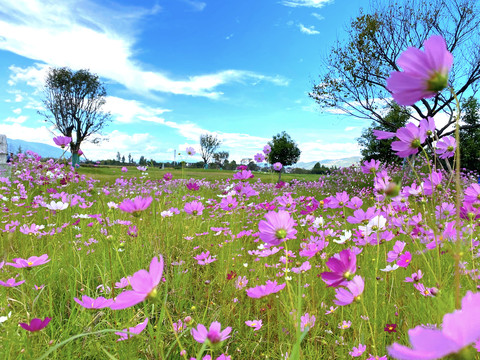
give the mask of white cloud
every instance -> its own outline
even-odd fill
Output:
[[[217,88],[222,85],[233,82],[264,81],[283,86],[289,81],[280,76],[269,76],[242,70],[226,70],[210,74],[191,76],[184,79],[173,79],[159,71],[145,69],[133,58],[138,49],[134,49],[135,41],[135,25],[153,13],[158,12],[158,7],[151,10],[133,7],[121,8],[117,5],[110,3],[118,8],[106,8],[96,4],[89,0],[70,0],[66,1],[46,0],[3,0],[0,12],[0,49],[7,51],[54,66],[66,66],[76,70],[86,68],[104,78],[113,80],[138,93],[161,92],[216,98],[223,94]],[[28,84],[39,87],[38,81],[44,77],[45,65],[38,65],[24,69],[17,67],[10,68],[15,73],[12,82],[27,79],[36,79]],[[193,2],[199,6],[203,3]]]
[[[11,111],[17,115],[19,115],[21,113],[22,109],[20,108],[18,108]]]
[[[28,118],[27,116],[22,115],[15,118],[16,117],[9,117],[4,120],[6,122],[17,124],[21,124],[25,122]]]
[[[358,128],[359,127],[352,126],[350,127],[346,127],[344,131],[349,132],[347,131],[352,131]]]
[[[326,18],[322,15],[317,13],[313,13],[310,15],[314,16],[317,20],[323,20]]]
[[[116,121],[126,124],[135,122],[144,121],[153,122],[163,124],[165,120],[157,116],[172,110],[149,107],[138,101],[134,100],[127,100],[122,98],[111,96],[106,96],[106,102],[102,109],[107,112],[110,112],[114,116]]]
[[[314,26],[306,27],[302,24],[299,24],[298,27],[299,27],[301,32],[306,34],[309,35],[313,35],[320,34],[320,32],[316,30],[315,30]]]
[[[341,142],[333,143],[328,143],[321,140],[318,140],[314,142],[299,142],[298,145],[301,151],[302,151],[300,159],[301,162],[305,162],[322,160],[331,159],[338,159],[350,157],[355,156],[360,156],[360,146],[355,142],[339,143]]]
[[[333,0],[283,0],[281,3],[286,6],[293,7],[308,7],[321,8],[326,5],[333,3]]]
[[[207,4],[205,2],[190,0],[183,0],[192,7],[194,11],[203,11]]]

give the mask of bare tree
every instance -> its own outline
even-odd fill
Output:
[[[480,16],[478,0],[404,0],[400,2],[386,2],[378,0],[372,0],[370,12],[362,13],[353,20],[347,29],[348,37],[347,41],[338,41],[332,48],[328,58],[324,59],[325,70],[321,73],[319,82],[315,84],[310,95],[324,110],[328,111],[334,108],[341,112],[365,119],[370,119],[384,126],[388,126],[385,119],[386,109],[391,108],[394,101],[386,87],[386,80],[392,71],[400,71],[396,63],[398,56],[410,46],[421,48],[424,41],[434,34],[441,35],[446,41],[448,50],[454,55],[454,65],[450,74],[449,83],[461,99],[464,94],[469,95],[477,91],[477,82],[480,78]],[[440,138],[453,132],[446,129],[454,122],[455,100],[447,89],[431,99],[425,99],[412,106],[412,116],[417,120],[443,113],[449,116],[448,124],[438,130],[437,134]]]
[[[208,166],[208,164],[212,158],[213,155],[217,149],[221,144],[221,140],[217,138],[217,136],[210,134],[203,134],[200,136],[201,156],[204,162],[205,166]]]
[[[68,68],[51,68],[47,76],[44,89],[45,97],[43,102],[48,112],[39,112],[46,120],[51,123],[64,135],[73,138],[70,144],[73,166],[78,159],[78,153],[81,143],[89,138],[94,134],[98,134],[106,126],[110,120],[110,113],[101,110],[105,102],[106,91],[98,76],[89,72],[88,70],[80,70],[75,72]],[[96,143],[101,139],[97,137],[89,140]]]

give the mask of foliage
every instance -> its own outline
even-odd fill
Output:
[[[480,34],[478,30],[480,23],[480,10],[477,0],[404,0],[400,2],[390,2],[374,1],[368,13],[361,12],[350,24],[346,30],[348,34],[346,40],[338,41],[332,48],[329,55],[324,61],[324,70],[310,95],[321,107],[327,111],[333,107],[353,116],[371,120],[388,128],[388,121],[384,115],[385,107],[392,104],[391,96],[386,87],[386,81],[391,71],[400,71],[395,62],[401,52],[411,46],[421,48],[424,41],[434,34],[443,36],[446,41],[448,50],[454,55],[455,61],[449,81],[459,97],[468,91],[475,90],[474,86],[480,77]],[[446,90],[431,99],[424,99],[418,104],[412,106],[415,118],[419,119],[444,113],[449,117],[448,125],[438,130],[439,137],[451,134],[448,126],[454,122],[455,98]]]
[[[110,113],[102,111],[102,108],[105,103],[106,91],[104,86],[100,81],[98,76],[89,72],[88,70],[80,70],[75,72],[68,68],[51,68],[47,76],[44,88],[44,93],[45,97],[43,101],[46,111],[38,113],[45,117],[45,121],[52,123],[64,136],[73,137],[70,146],[72,154],[77,154],[81,144],[84,140],[90,140],[95,143],[99,142],[100,138],[96,138],[90,139],[92,135],[100,133],[110,120]]]
[[[466,124],[460,131],[460,144],[461,166],[470,170],[480,171],[480,103],[475,97],[471,96],[462,103],[462,114],[463,112],[462,121]]]
[[[209,163],[218,147],[222,144],[221,140],[216,137],[218,136],[211,134],[203,134],[200,136],[201,156],[205,165]]]
[[[268,163],[273,164],[279,162],[284,166],[292,165],[298,162],[301,152],[294,140],[284,131],[283,132],[273,136],[273,139],[268,143],[271,147],[271,151],[268,157]]]
[[[229,157],[229,152],[227,151],[221,151],[213,154],[213,158],[218,167],[222,167],[222,166]]]
[[[378,130],[394,132],[399,128],[404,126],[409,118],[409,113],[402,109],[401,107],[394,103],[385,117],[385,123],[372,123],[370,127],[362,131],[361,137],[357,139],[358,143],[362,147],[361,152],[364,161],[373,159],[388,163],[400,163],[401,159],[391,150],[391,144],[395,139],[381,140],[377,140],[376,136],[373,134],[373,130]]]

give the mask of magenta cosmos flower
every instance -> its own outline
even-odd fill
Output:
[[[19,323],[20,326],[24,329],[28,331],[33,332],[39,331],[46,327],[51,320],[52,319],[47,317],[43,320],[39,319],[40,318],[35,318],[31,320],[30,324],[24,323]]]
[[[233,178],[236,180],[246,180],[254,177],[254,176],[250,170],[241,170],[233,175]]]
[[[389,355],[396,359],[403,360],[426,360],[441,359],[448,355],[457,353],[477,341],[480,337],[480,302],[480,293],[473,293],[469,291],[462,300],[462,308],[453,312],[445,315],[443,319],[442,329],[429,329],[419,326],[409,330],[408,332],[412,348],[395,343],[388,348]]]
[[[134,336],[134,334],[140,334],[146,327],[148,323],[148,318],[146,318],[143,322],[139,324],[134,327],[131,327],[127,329],[124,329],[120,332],[115,332],[116,335],[121,336],[117,339],[117,343],[119,341],[123,341]]]
[[[193,200],[195,201],[189,202],[187,202],[184,207],[185,212],[192,215],[202,215],[203,211],[205,208],[203,204],[199,201]]]
[[[402,53],[396,62],[405,72],[400,72],[396,71],[392,72],[387,80],[387,89],[391,92],[394,99],[399,105],[408,106],[424,98],[434,97],[436,93],[444,89],[448,84],[448,74],[453,63],[453,55],[447,50],[445,40],[440,36],[432,36],[424,42],[424,51],[411,47]]]
[[[114,300],[112,299],[107,299],[103,297],[96,298],[92,298],[84,295],[83,294],[81,302],[76,296],[73,300],[83,307],[89,309],[100,309],[108,307],[113,304]]]
[[[62,149],[69,145],[72,140],[72,138],[71,137],[61,136],[56,136],[58,137],[54,137],[53,140],[56,145],[61,147]]]
[[[401,128],[397,130],[396,135],[399,140],[393,142],[391,146],[392,150],[396,151],[398,156],[404,158],[410,155],[417,154],[422,144],[426,139],[426,130],[424,127],[418,126],[412,123],[408,123],[406,126]]]
[[[140,196],[138,196],[133,199],[124,199],[118,206],[119,209],[125,212],[134,214],[144,210],[148,208],[154,199],[151,197],[144,198]]]
[[[13,267],[18,268],[32,267],[42,265],[48,263],[50,260],[47,254],[44,254],[39,257],[35,256],[29,257],[28,259],[16,258],[13,259],[13,263],[6,263],[6,265],[9,265]]]
[[[245,321],[245,324],[250,327],[252,327],[254,331],[256,331],[260,330],[263,325],[262,322],[262,320],[247,320],[249,321]]]
[[[212,322],[207,332],[206,327],[202,324],[198,324],[197,329],[193,328],[191,329],[191,333],[193,337],[197,342],[202,343],[208,340],[210,343],[215,344],[225,340],[229,338],[229,334],[231,333],[232,329],[230,326],[221,331],[221,323],[214,321],[216,322]]]
[[[324,282],[330,287],[336,287],[340,285],[346,285],[348,280],[350,280],[356,271],[356,255],[348,249],[345,249],[331,257],[326,263],[327,267],[332,271],[328,272],[323,272],[321,276]]]
[[[265,155],[269,155],[271,151],[271,146],[267,144],[267,145],[264,146],[263,151],[263,152]]]
[[[6,287],[15,287],[20,285],[24,283],[26,281],[24,280],[18,282],[17,283],[15,278],[10,278],[5,282],[0,280],[0,285]]]
[[[298,232],[293,228],[296,224],[295,222],[288,212],[281,209],[278,213],[273,211],[268,212],[265,216],[266,220],[261,220],[258,225],[260,234],[259,235],[260,239],[266,243],[275,246],[288,239],[296,239],[295,234]]]
[[[116,297],[114,303],[109,307],[114,310],[124,309],[135,305],[143,301],[148,297],[156,297],[156,286],[159,284],[163,274],[164,261],[162,256],[160,254],[159,259],[155,256],[152,260],[150,264],[149,272],[143,269],[138,271],[132,276],[128,278],[128,279],[133,290],[125,291],[120,294]]]
[[[258,154],[254,155],[254,160],[258,163],[260,163],[264,161],[265,159],[265,155],[261,153],[256,153]]]
[[[286,283],[279,285],[278,285],[276,281],[272,281],[268,280],[267,281],[265,285],[260,285],[253,288],[250,288],[246,290],[247,295],[251,298],[259,298],[281,291],[286,285]]]
[[[273,164],[273,168],[275,171],[279,171],[281,170],[283,166],[280,162],[277,162]]]
[[[337,299],[333,300],[335,304],[341,306],[345,306],[351,304],[354,300],[359,299],[360,295],[364,292],[364,281],[361,276],[357,275],[352,279],[354,280],[348,282],[346,286],[347,289],[343,288],[339,288],[335,289],[336,293],[336,298]]]
[[[451,136],[447,136],[438,141],[436,145],[436,150],[435,150],[438,155],[440,155],[439,158],[444,159],[449,158],[454,156],[456,148],[456,139]]]

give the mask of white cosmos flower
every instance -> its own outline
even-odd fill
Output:
[[[365,226],[359,226],[359,228],[362,232],[364,234],[368,236],[373,232],[384,229],[386,224],[386,219],[381,215],[377,215],[369,221],[369,223]]]
[[[116,209],[118,208],[118,204],[114,203],[116,202],[111,201],[107,203],[107,205],[110,209],[114,208],[112,209]]]
[[[388,265],[387,265],[385,269],[380,269],[381,271],[388,272],[393,271],[399,268],[400,267],[396,264],[392,265],[394,266]]]
[[[313,227],[318,228],[321,226],[323,227],[324,225],[324,221],[323,217],[320,216],[315,219],[313,223]]]
[[[173,212],[172,212],[168,210],[164,210],[166,211],[162,211],[160,215],[163,217],[171,217],[173,216]]]
[[[69,205],[68,203],[64,203],[61,201],[55,202],[53,199],[49,204],[44,205],[50,210],[58,211],[65,210]]]
[[[8,320],[11,316],[12,312],[10,311],[7,316],[0,316],[0,323],[2,323]]]
[[[340,240],[333,240],[335,243],[342,244],[344,243],[351,238],[352,234],[353,233],[349,230],[345,230],[344,233],[344,235],[340,235]]]

